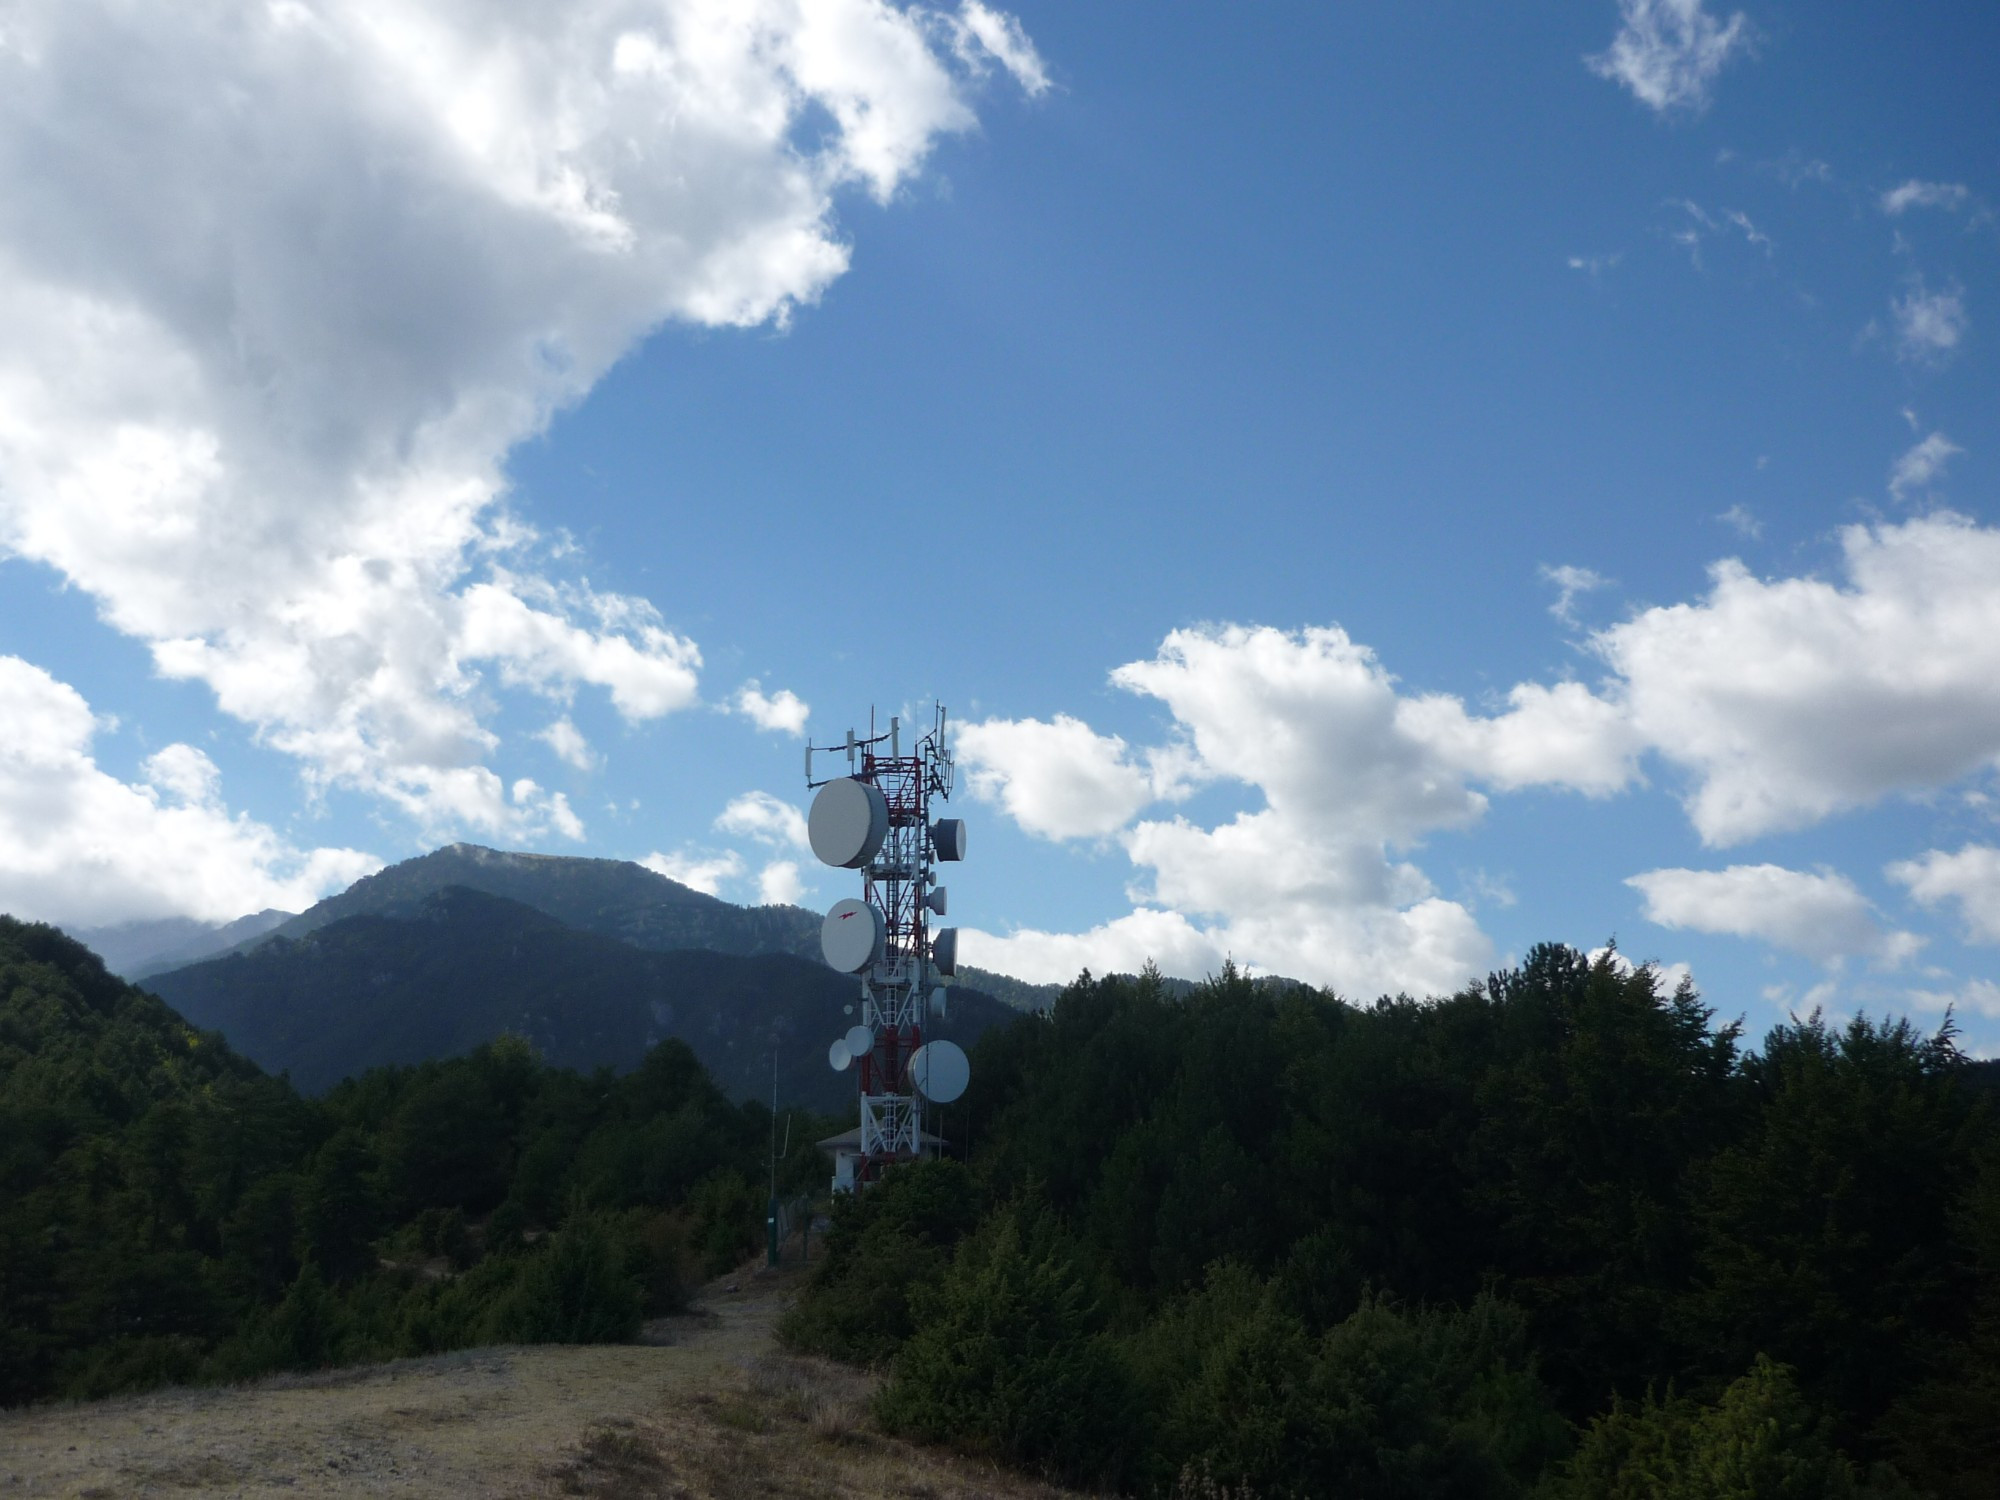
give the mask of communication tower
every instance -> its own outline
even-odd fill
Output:
[[[810,845],[821,862],[860,873],[863,893],[834,903],[822,924],[822,951],[829,966],[860,978],[859,1021],[829,1047],[829,1064],[837,1071],[857,1069],[859,1096],[858,1146],[838,1163],[837,1189],[871,1182],[892,1162],[916,1158],[925,1147],[921,1102],[950,1103],[962,1094],[970,1078],[965,1053],[950,1041],[925,1041],[926,1019],[944,1019],[947,995],[941,981],[956,974],[957,928],[929,925],[948,911],[947,888],[938,881],[937,864],[964,859],[966,834],[962,819],[931,817],[932,801],[950,799],[954,766],[946,738],[946,713],[939,705],[930,729],[916,738],[905,756],[899,718],[892,717],[886,732],[859,737],[850,729],[843,744],[806,747],[806,786],[817,791],[807,820]],[[845,753],[846,774],[816,780],[814,758]]]

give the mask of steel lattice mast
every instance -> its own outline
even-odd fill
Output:
[[[931,726],[904,754],[900,721],[892,717],[888,732],[858,737],[850,730],[844,745],[806,746],[806,785],[817,790],[808,826],[813,851],[826,864],[857,870],[862,879],[862,897],[837,902],[823,923],[822,944],[829,965],[860,978],[860,1022],[830,1048],[829,1060],[836,1069],[857,1065],[859,1089],[859,1138],[850,1181],[872,1182],[890,1162],[918,1157],[923,1148],[920,1096],[942,1103],[957,1097],[965,1082],[964,1054],[949,1042],[925,1043],[926,1016],[944,1014],[945,991],[936,984],[956,971],[956,928],[931,929],[930,918],[947,912],[947,895],[937,876],[937,864],[963,858],[965,842],[962,820],[931,818],[932,799],[950,799],[954,766],[946,741],[946,713],[940,705]],[[814,780],[814,756],[845,753],[847,775]]]

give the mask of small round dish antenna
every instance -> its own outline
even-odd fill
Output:
[[[828,865],[857,869],[872,860],[881,847],[888,832],[888,810],[885,796],[874,784],[843,777],[824,784],[815,797],[808,816],[809,843],[815,856]]]
[[[941,917],[947,914],[948,906],[948,895],[946,886],[937,886],[924,897],[924,905],[933,914]]]
[[[862,1057],[872,1053],[874,1046],[874,1036],[868,1027],[857,1025],[846,1032],[841,1043],[853,1057]]]
[[[848,897],[834,904],[823,921],[821,939],[823,955],[829,966],[840,972],[857,973],[869,967],[882,953],[886,927],[881,912],[865,901]]]
[[[943,986],[937,986],[930,991],[928,999],[930,1014],[941,1020],[947,1019],[949,990]]]
[[[955,1043],[940,1040],[926,1043],[915,1051],[910,1060],[911,1077],[926,1099],[938,1104],[948,1104],[960,1098],[969,1084],[970,1070],[966,1054]]]
[[[853,1056],[844,1039],[836,1039],[828,1048],[828,1062],[834,1072],[845,1072],[853,1061]]]
[[[931,940],[931,958],[933,966],[939,974],[948,977],[956,975],[957,942],[959,930],[955,928],[944,928],[937,931]]]
[[[930,833],[938,858],[943,861],[963,861],[966,851],[966,825],[963,819],[947,818],[938,820],[931,825]]]

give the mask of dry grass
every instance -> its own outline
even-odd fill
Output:
[[[774,1405],[784,1417],[804,1425],[821,1442],[850,1443],[866,1440],[870,1402],[878,1381],[866,1373],[820,1359],[773,1353],[762,1355],[751,1362],[746,1374],[748,1391]]]
[[[636,1430],[593,1430],[563,1462],[547,1470],[548,1494],[611,1500],[754,1500],[859,1500],[863,1497],[894,1497],[898,1500],[1064,1500],[1065,1491],[886,1436],[875,1427],[869,1413],[876,1377],[826,1361],[764,1348],[738,1364],[728,1382],[666,1405]]]
[[[1062,1500],[1068,1493],[938,1450],[924,1449],[881,1433],[869,1415],[875,1380],[863,1372],[778,1350],[771,1329],[800,1278],[790,1265],[777,1275],[746,1269],[705,1289],[699,1312],[664,1321],[639,1345],[482,1350],[225,1388],[157,1392],[105,1402],[0,1413],[0,1496],[244,1497],[248,1500],[299,1500],[303,1496],[593,1497],[597,1500],[849,1500],[890,1496],[900,1500]]]

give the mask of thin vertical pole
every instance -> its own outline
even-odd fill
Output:
[[[778,1200],[776,1189],[777,1143],[778,1059],[778,1050],[774,1045],[773,1053],[772,1098],[770,1144],[770,1185],[767,1218],[767,1265],[774,1268],[779,1264]]]

